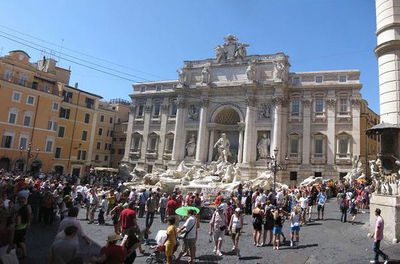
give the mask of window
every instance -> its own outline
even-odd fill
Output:
[[[72,92],[70,92],[63,90],[62,94],[63,96],[63,100],[66,102],[71,103],[72,101],[72,96],[73,96]]]
[[[317,98],[315,102],[315,111],[316,115],[321,115],[323,114],[324,106],[324,100],[321,98]]]
[[[24,150],[27,149],[28,141],[28,136],[26,135],[20,135],[19,148],[20,150]]]
[[[60,109],[60,113],[59,117],[62,118],[69,119],[70,115],[70,109],[68,109],[61,107]]]
[[[297,138],[291,138],[290,143],[290,154],[298,154],[299,150],[299,139]]]
[[[124,153],[124,149],[119,149],[118,152],[119,155],[123,155]]]
[[[108,155],[104,156],[104,161],[108,161],[108,156],[106,156]]]
[[[102,128],[99,128],[98,133],[99,136],[102,136],[102,132],[103,132]]]
[[[100,120],[100,122],[104,122],[104,115],[101,115]]]
[[[291,171],[290,174],[290,181],[297,181],[297,171]]]
[[[18,109],[16,108],[11,108],[9,111],[8,119],[8,123],[12,124],[16,124],[17,120],[18,113]]]
[[[92,109],[94,108],[94,99],[88,98],[85,99],[86,107]]]
[[[33,89],[37,90],[38,86],[38,82],[34,81],[33,83],[32,81],[32,89]]]
[[[296,98],[292,100],[292,110],[291,115],[294,116],[299,116],[300,110],[300,100],[297,98]]]
[[[104,151],[105,150],[109,149],[108,148],[108,143],[105,143]]]
[[[95,161],[98,161],[99,159],[99,155],[95,155]]]
[[[318,83],[322,83],[323,81],[323,76],[316,76],[315,78],[315,82]]]
[[[20,102],[21,98],[21,93],[19,92],[13,91],[12,96],[12,101],[15,102]]]
[[[157,137],[153,136],[151,136],[149,142],[148,151],[151,152],[155,152],[156,150],[157,141]]]
[[[115,154],[115,149],[111,149],[111,154]]]
[[[55,158],[57,158],[57,159],[61,158],[61,148],[60,147],[56,147],[55,154]]]
[[[345,97],[341,97],[339,101],[339,110],[340,114],[347,114],[348,112],[348,99]]]
[[[132,146],[133,144],[133,150],[136,151],[140,149],[140,142],[141,138],[140,135],[136,135],[133,137],[132,144],[133,142]]]
[[[110,117],[109,122],[111,125],[113,123],[113,119],[114,118]]]
[[[156,102],[154,106],[153,118],[154,117],[159,117],[160,113],[160,109],[161,105],[159,102]]]
[[[108,150],[111,150],[111,144],[108,144]]]
[[[31,121],[31,114],[30,112],[26,112],[24,115],[23,121],[23,125],[26,126],[28,126],[29,128]]]
[[[54,111],[58,111],[59,109],[59,103],[57,102],[53,102],[52,109]]]
[[[4,75],[5,80],[7,81],[11,81],[11,76],[12,78],[13,72],[8,70],[7,70]]]
[[[322,177],[322,172],[314,172],[314,176],[317,177]]]
[[[161,91],[162,89],[162,85],[156,85],[156,91]]]
[[[26,75],[22,75],[19,77],[18,84],[24,86],[25,86],[27,82],[28,78]]]
[[[171,110],[170,115],[171,117],[175,117],[177,113],[177,106],[176,102],[173,102],[171,105]]]
[[[30,95],[28,96],[27,97],[26,104],[30,105],[34,105],[35,99],[35,97]]]
[[[50,88],[50,85],[49,84],[45,84],[43,88],[44,93],[45,92],[49,92]]]
[[[82,131],[82,140],[85,141],[87,140],[87,131]]]
[[[58,130],[58,137],[63,138],[65,133],[65,128],[66,127],[60,126]]]
[[[56,121],[50,120],[48,122],[48,130],[57,131],[58,125],[58,123]]]
[[[107,130],[107,132],[106,136],[109,137],[110,131],[111,130]]]
[[[140,89],[141,92],[145,92],[146,90],[146,86],[141,86]]]
[[[85,160],[86,158],[86,151],[84,150],[79,150],[78,152],[77,159],[80,160]]]
[[[170,135],[167,139],[166,148],[167,152],[171,153],[173,149],[174,138],[173,135],[171,137]]]
[[[346,82],[347,81],[347,77],[348,76],[342,75],[340,76],[339,77],[339,82]]]
[[[101,142],[97,142],[97,149],[99,150],[101,147]]]
[[[316,156],[322,156],[323,152],[323,139],[316,139],[315,142],[315,152]]]
[[[52,152],[53,148],[53,144],[54,140],[51,138],[47,138],[46,140],[45,151],[48,152]]]
[[[85,113],[84,123],[85,121],[85,123],[89,123],[90,121],[90,114],[89,113]]]
[[[3,135],[2,142],[2,147],[5,148],[10,148],[12,147],[13,139],[14,135],[11,133],[7,133],[7,132]]]
[[[339,156],[342,157],[346,157],[348,152],[349,140],[348,138],[342,138],[340,139],[339,140],[339,149],[338,147],[339,152]]]
[[[301,81],[300,83],[300,77],[294,77],[293,80],[293,85],[296,86],[300,86]]]
[[[139,118],[143,117],[144,109],[144,104],[140,104],[138,107],[138,111],[137,116]]]

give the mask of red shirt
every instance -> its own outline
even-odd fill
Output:
[[[168,214],[169,216],[174,215],[176,215],[175,211],[179,206],[178,202],[175,200],[172,199],[168,201],[167,206]]]
[[[121,227],[124,229],[128,229],[135,226],[136,220],[136,211],[130,208],[127,208],[123,210],[120,215],[121,223]]]
[[[123,264],[127,254],[125,248],[121,246],[117,245],[110,245],[103,247],[101,250],[101,254],[103,254],[107,256],[107,258],[105,262],[103,263],[108,264]]]

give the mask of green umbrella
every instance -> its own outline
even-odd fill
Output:
[[[194,210],[196,213],[197,215],[200,211],[201,210],[196,207],[188,206],[185,207],[181,207],[175,210],[175,213],[178,215],[183,216],[187,216],[187,212],[190,210]]]

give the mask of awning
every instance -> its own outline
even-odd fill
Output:
[[[118,172],[118,169],[113,168],[101,167],[95,167],[94,170],[97,171],[105,171],[114,172]]]
[[[383,123],[378,124],[374,126],[369,129],[366,130],[366,134],[368,135],[373,134],[380,134],[385,131],[394,130],[400,131],[400,126],[394,124],[382,122]]]

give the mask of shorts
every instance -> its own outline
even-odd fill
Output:
[[[318,211],[322,211],[320,210],[324,211],[324,206],[322,205],[318,205],[317,208]]]
[[[96,211],[97,206],[95,205],[90,205],[89,209],[91,213],[95,213]]]
[[[183,239],[183,243],[181,248],[181,252],[187,252],[188,249],[190,252],[194,252],[196,245],[196,240],[195,238],[193,239]]]
[[[253,226],[254,230],[261,231],[262,229],[262,223],[253,223]]]
[[[273,234],[275,235],[279,234],[282,234],[282,227],[274,227],[273,230]]]
[[[290,232],[298,231],[299,232],[300,230],[300,226],[294,226],[290,228]]]
[[[14,243],[16,244],[20,243],[24,243],[25,241],[26,232],[26,228],[18,230],[15,230],[14,237]]]
[[[232,228],[231,237],[234,241],[235,240],[240,236],[241,228],[235,228],[237,229]]]
[[[218,241],[218,240],[222,241],[224,240],[225,230],[214,230],[213,237],[214,237],[214,241]]]

